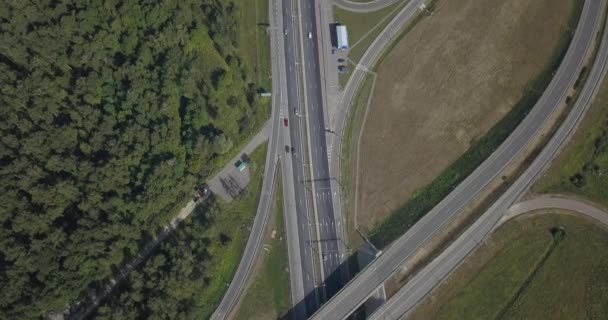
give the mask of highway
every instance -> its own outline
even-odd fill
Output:
[[[280,147],[284,158],[283,177],[284,192],[289,189],[293,189],[293,200],[289,201],[289,197],[284,197],[284,205],[289,205],[286,216],[287,234],[288,241],[293,243],[288,250],[292,300],[294,306],[293,315],[296,319],[305,319],[318,308],[319,299],[317,290],[314,243],[311,229],[314,225],[314,220],[310,219],[308,201],[311,194],[307,188],[305,170],[306,160],[302,159],[302,151],[305,147],[302,130],[304,120],[302,116],[303,110],[300,99],[301,95],[300,88],[300,71],[301,67],[296,42],[301,41],[296,10],[293,0],[286,0],[276,2],[282,2],[282,29],[284,37],[284,51],[285,67],[281,74],[286,77],[282,83],[287,91],[287,103],[281,113],[284,118],[288,119],[288,127],[284,127],[285,134],[284,145]]]
[[[315,4],[314,0],[299,0],[301,35],[302,39],[301,43],[305,101],[307,109],[307,117],[309,145],[311,180],[317,227],[317,236],[316,241],[320,250],[320,260],[322,265],[323,291],[325,300],[334,295],[342,286],[345,280],[345,271],[341,266],[345,255],[343,241],[336,231],[339,221],[337,223],[334,213],[333,198],[326,139],[326,131],[322,91],[321,67],[319,59],[319,41],[320,31],[317,30]]]
[[[388,249],[369,265],[327,303],[313,315],[312,319],[344,319],[361,305],[370,294],[399,266],[427,240],[435,234],[451,217],[474,197],[525,148],[559,104],[565,100],[567,92],[572,86],[581,71],[585,57],[591,49],[594,36],[596,34],[600,15],[600,0],[586,0],[580,20],[569,48],[551,82],[535,106],[522,122],[497,150],[454,190],[413,227],[391,245]],[[397,17],[402,16],[403,10]],[[385,35],[381,35],[377,40]]]
[[[408,311],[435,287],[471,253],[486,236],[507,220],[529,211],[544,208],[558,208],[575,211],[586,215],[604,224],[608,224],[608,216],[601,210],[581,202],[552,196],[543,196],[538,198],[513,205],[526,191],[569,139],[590,105],[608,70],[608,22],[604,27],[600,49],[595,60],[588,78],[580,94],[571,111],[558,130],[538,156],[526,170],[504,194],[467,230],[437,258],[420,272],[384,305],[373,314],[371,319],[397,319]],[[593,1],[599,4],[600,0],[587,0],[587,4]],[[600,14],[599,6],[593,8]]]
[[[331,274],[340,266],[339,246],[335,231],[326,147],[323,108],[321,102],[319,60],[317,53],[317,34],[313,1],[271,0],[269,8],[272,67],[272,90],[273,94],[271,122],[272,128],[262,195],[255,221],[242,258],[236,273],[220,305],[211,319],[223,319],[229,316],[237,301],[249,276],[255,257],[258,253],[268,214],[269,200],[271,196],[277,157],[281,162],[286,234],[289,260],[291,296],[293,305],[292,316],[298,319],[306,318],[318,309],[320,301],[325,295],[337,292],[343,280],[334,276],[326,281],[325,290],[319,291],[316,286],[316,278]],[[315,222],[309,218],[308,200],[313,191],[315,196],[313,200],[319,214]],[[310,145],[310,161],[302,157],[307,146],[302,135],[304,125],[308,125]],[[322,261],[321,275],[315,275],[315,261]],[[306,164],[313,171],[311,181],[306,181]],[[313,239],[311,228],[317,228],[319,239]],[[302,49],[302,58],[298,54],[298,40]],[[284,125],[283,119],[288,119],[288,125]],[[304,88],[304,97],[299,89]],[[307,189],[307,185],[312,185],[312,190]],[[302,96],[305,103],[301,105]]]

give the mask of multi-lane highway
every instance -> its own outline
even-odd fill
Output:
[[[401,264],[424,243],[438,231],[452,216],[475,196],[507,165],[516,157],[535,136],[544,123],[554,111],[565,99],[568,91],[576,80],[583,66],[584,59],[591,49],[594,36],[597,31],[600,14],[601,0],[586,0],[579,23],[567,53],[549,86],[527,117],[497,150],[450,194],[404,235],[397,240],[381,255],[356,277],[314,315],[312,319],[344,319],[363,303],[368,296]]]
[[[304,319],[317,310],[321,300],[338,291],[342,283],[341,274],[335,272],[341,265],[340,239],[336,234],[331,194],[326,146],[323,107],[321,98],[320,75],[314,5],[313,0],[285,1],[271,0],[269,6],[273,88],[272,129],[262,196],[249,240],[234,278],[220,305],[214,314],[212,319],[223,319],[229,315],[243,289],[258,251],[267,217],[268,206],[277,158],[281,160],[285,218],[290,274],[290,283],[294,318]],[[309,196],[314,204],[316,216],[310,217]],[[316,262],[321,262],[320,275],[316,274]],[[323,281],[321,288],[317,288],[317,279]],[[307,131],[308,145],[302,133]],[[313,237],[313,227],[317,236]],[[310,177],[305,171],[310,170]],[[305,124],[308,130],[303,130]],[[302,152],[309,147],[308,152]]]
[[[288,224],[287,233],[288,241],[293,243],[289,248],[289,263],[291,282],[292,301],[294,306],[293,315],[298,319],[305,318],[318,308],[319,298],[317,288],[315,261],[315,247],[311,229],[314,225],[314,221],[309,214],[309,201],[310,191],[306,181],[305,168],[306,160],[302,156],[305,145],[302,132],[304,109],[301,103],[301,66],[297,49],[301,36],[298,26],[299,22],[294,1],[286,0],[282,2],[282,29],[284,40],[284,53],[285,67],[282,71],[285,80],[282,84],[287,92],[287,102],[286,107],[282,109],[282,117],[288,120],[287,126],[283,128],[285,133],[284,144],[282,148],[284,168],[284,190],[293,189],[293,201],[289,201],[289,197],[284,197],[285,206],[292,202],[287,209],[286,223]],[[287,172],[290,166],[292,172]]]
[[[307,110],[307,114],[311,178],[311,182],[315,209],[318,234],[316,240],[320,251],[321,273],[323,280],[323,288],[324,298],[328,298],[334,295],[342,286],[344,281],[344,273],[341,266],[344,258],[344,247],[341,243],[342,239],[336,231],[337,225],[341,221],[336,221],[334,213],[332,186],[328,159],[324,110],[322,94],[318,38],[321,32],[317,30],[315,4],[314,0],[299,0],[299,13],[301,32],[301,42],[303,77],[304,81],[303,85]]]

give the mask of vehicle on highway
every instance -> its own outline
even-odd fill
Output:
[[[346,66],[342,65],[341,65],[339,66],[338,67],[338,72],[340,73],[344,73],[348,72],[348,70]]]
[[[284,122],[283,120],[284,124],[285,125],[283,126],[288,127],[289,122],[287,118],[284,118]]]
[[[308,34],[308,38],[311,39],[312,39],[312,34],[310,31]]]
[[[285,27],[284,31],[284,35],[287,35],[287,30]]]
[[[285,148],[285,150],[288,154],[290,151],[290,146],[286,145]]]
[[[337,62],[340,63],[344,63],[345,61],[345,59],[341,58],[337,59]]]
[[[296,154],[295,149],[294,147],[291,147],[291,151],[292,155],[295,155]]]

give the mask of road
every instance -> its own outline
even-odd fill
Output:
[[[330,158],[330,171],[333,176],[339,177],[340,173],[341,157],[341,144],[344,133],[348,113],[356,93],[368,73],[368,69],[371,68],[382,52],[400,33],[407,24],[412,23],[415,17],[422,13],[421,7],[426,2],[423,0],[410,0],[382,31],[365,52],[348,81],[342,93],[335,112],[331,117],[329,127],[332,133],[329,138],[329,143],[328,150],[332,150],[333,153]],[[337,193],[334,197],[333,205],[336,216],[341,216],[340,187],[338,178],[331,180],[333,190]]]
[[[323,288],[324,298],[327,299],[337,293],[345,281],[345,272],[342,267],[342,262],[345,257],[345,247],[341,236],[339,236],[336,229],[341,222],[337,220],[334,212],[332,188],[327,147],[324,109],[322,91],[321,66],[319,56],[319,44],[320,30],[317,30],[315,3],[313,0],[299,0],[301,35],[302,39],[301,44],[305,102],[307,109],[307,116],[311,178],[312,189],[315,206],[317,238],[315,240],[320,251],[321,273],[323,279]]]
[[[376,0],[368,2],[355,2],[347,0],[334,0],[334,4],[339,7],[347,11],[363,13],[376,11],[382,9],[395,3],[401,0]]]
[[[470,254],[485,237],[508,219],[532,210],[544,208],[558,208],[570,210],[585,214],[603,223],[608,224],[608,218],[603,211],[580,201],[552,196],[545,196],[513,205],[526,191],[569,139],[590,105],[608,70],[608,21],[604,27],[601,45],[588,78],[573,108],[558,130],[538,156],[526,170],[506,192],[468,229],[435,260],[421,271],[392,298],[373,315],[372,319],[397,319],[409,310],[436,286]],[[586,6],[589,2],[601,2],[598,0],[587,0]],[[594,7],[597,12],[601,11],[599,7]]]
[[[300,88],[301,65],[297,49],[300,40],[299,21],[297,17],[295,4],[293,0],[285,0],[281,2],[282,27],[284,43],[283,47],[285,64],[282,74],[286,78],[282,82],[287,92],[287,104],[282,110],[282,116],[288,119],[288,127],[283,128],[285,133],[284,144],[281,149],[284,166],[284,190],[289,191],[293,198],[284,197],[284,205],[289,213],[286,217],[287,233],[287,241],[293,243],[288,247],[289,265],[291,282],[292,302],[294,306],[293,315],[296,319],[305,319],[317,309],[319,300],[317,288],[314,252],[315,245],[312,239],[312,228],[314,224],[314,220],[310,218],[308,205],[310,194],[306,183],[305,166],[306,161],[302,157],[305,146],[302,134],[303,130],[304,114],[300,99],[301,95]]]
[[[499,227],[506,222],[521,215],[537,210],[548,209],[557,209],[570,211],[582,216],[590,218],[608,227],[608,211],[586,202],[563,195],[555,194],[547,194],[532,199],[517,203],[510,207],[503,215],[495,229]]]
[[[395,242],[373,262],[369,265],[314,315],[311,319],[344,319],[363,303],[368,296],[399,266],[425,242],[431,237],[460,209],[474,197],[507,165],[518,155],[533,138],[558,105],[563,102],[568,91],[572,86],[582,69],[584,58],[592,46],[592,41],[597,29],[600,13],[600,0],[586,0],[581,18],[570,46],[552,81],[535,106],[522,122],[497,150],[454,190],[415,225]]]
[[[272,109],[270,127],[271,136],[270,134],[260,198],[255,218],[251,228],[250,234],[240,261],[234,276],[229,286],[218,307],[210,318],[215,320],[224,319],[229,316],[238,299],[242,292],[249,277],[257,255],[258,255],[267,223],[273,190],[278,154],[278,148],[280,129],[280,114],[278,110],[284,98],[281,94],[280,88],[279,75],[280,70],[279,59],[275,50],[271,50],[271,55],[272,65],[271,69],[273,94],[272,99]],[[273,48],[278,47],[279,38],[281,33],[274,29],[270,29],[270,41]],[[273,6],[270,6],[269,13],[270,24],[273,25],[275,17],[273,13]]]

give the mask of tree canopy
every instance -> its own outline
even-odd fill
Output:
[[[255,84],[251,83],[238,52],[238,22],[235,18],[235,5],[230,1],[192,0],[75,1],[61,0],[0,1],[0,165],[0,234],[0,319],[38,318],[52,311],[63,311],[89,288],[94,287],[135,254],[145,242],[191,194],[195,184],[208,174],[210,161],[231,149],[234,141],[240,141],[254,124],[258,107]]]

